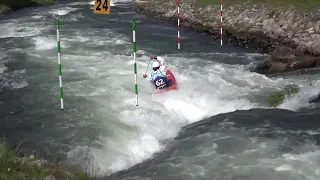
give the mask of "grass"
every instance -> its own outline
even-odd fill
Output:
[[[3,13],[9,12],[10,11],[10,7],[9,9],[6,5],[1,5],[0,3],[0,14]]]
[[[277,8],[290,8],[292,7],[296,9],[301,12],[313,12],[317,11],[320,7],[320,0],[249,0],[223,0],[223,6],[227,7],[231,5],[235,5],[240,4],[246,2],[251,2],[248,4],[257,5],[265,5],[266,7]],[[197,6],[204,7],[210,5],[220,5],[220,0],[196,0],[196,2]]]
[[[268,99],[268,104],[273,107],[275,107],[279,105],[288,97],[299,92],[300,89],[298,85],[292,84],[288,84],[290,85],[286,85],[285,87],[278,91],[276,91],[273,93],[271,95]]]
[[[33,159],[25,159],[24,161],[16,156],[16,150],[10,150],[7,143],[4,139],[0,141],[0,180],[18,180],[22,179],[29,180],[43,180],[47,176],[52,175],[58,180],[67,180],[65,179],[72,180],[93,180],[96,178],[91,177],[81,170],[75,168],[69,167],[65,167],[56,163],[51,163],[46,167],[42,166],[38,167],[34,162],[38,159],[37,158]]]

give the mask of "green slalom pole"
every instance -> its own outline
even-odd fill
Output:
[[[136,106],[138,106],[138,91],[137,76],[137,72],[136,57],[136,42],[135,38],[136,24],[135,20],[133,20],[132,30],[133,32],[133,50],[134,62],[134,66],[135,82],[135,86],[136,102]]]
[[[61,64],[60,47],[60,42],[59,29],[59,25],[60,25],[58,17],[56,19],[57,38],[57,42],[58,58],[58,68],[59,76],[60,92],[61,108],[62,111],[64,108],[63,99],[63,95],[62,78],[62,68]]]

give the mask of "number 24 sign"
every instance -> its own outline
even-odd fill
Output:
[[[97,14],[110,14],[110,1],[112,0],[94,0],[94,13]]]

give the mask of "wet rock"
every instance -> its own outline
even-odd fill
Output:
[[[320,67],[320,56],[319,59],[309,55],[306,55],[302,56],[298,56],[294,57],[291,59],[287,59],[287,61],[274,61],[273,57],[269,59],[264,61],[265,62],[261,64],[256,67],[253,71],[259,73],[264,74],[277,73],[281,73],[291,71],[308,68],[312,68],[317,66],[318,64]]]
[[[287,62],[295,57],[293,50],[289,47],[281,46],[275,49],[271,55],[271,60],[274,62]]]
[[[266,72],[267,73],[279,73],[286,72],[288,64],[289,63],[283,62],[273,62],[272,61],[271,66]]]
[[[309,100],[309,103],[320,103],[320,93],[318,96],[314,97]]]
[[[287,70],[289,71],[301,69],[315,67],[315,66],[317,62],[315,58],[311,56],[300,56],[302,57],[297,57],[291,62],[290,62]]]

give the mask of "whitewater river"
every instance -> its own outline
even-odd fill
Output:
[[[253,64],[262,60],[265,56],[242,48],[222,45],[208,36],[182,28],[181,33],[181,50],[177,50],[177,25],[155,21],[135,13],[130,5],[124,2],[114,2],[110,15],[95,15],[89,1],[73,2],[68,1],[54,6],[23,9],[7,16],[0,16],[0,137],[5,136],[12,146],[23,142],[23,149],[26,154],[36,154],[51,160],[58,159],[84,167],[90,163],[90,173],[99,175],[102,179],[141,180],[261,180],[320,180],[320,148],[317,143],[320,132],[320,118],[319,107],[309,105],[306,100],[317,93],[320,86],[310,87],[303,85],[309,82],[316,83],[320,74],[318,70],[274,76],[266,76],[248,71]],[[146,69],[149,55],[162,55],[178,81],[179,91],[153,96],[151,86],[142,76]],[[291,82],[300,83],[304,88],[299,94],[280,105],[280,109],[272,109],[265,103],[271,91]],[[55,20],[58,14],[61,21],[61,50],[65,111],[60,110]],[[137,39],[139,98],[139,107],[135,105],[132,41],[132,21],[134,17],[137,23]]]

